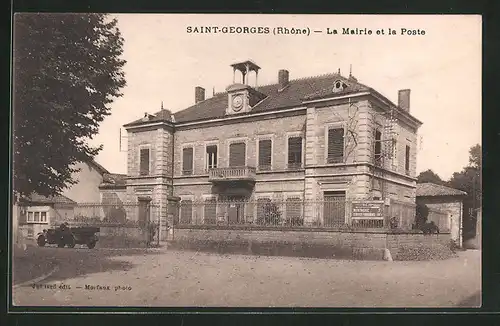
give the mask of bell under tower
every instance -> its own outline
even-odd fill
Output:
[[[250,111],[255,105],[264,99],[266,95],[257,91],[257,90],[249,85],[249,76],[253,71],[255,74],[255,88],[257,86],[259,66],[250,60],[237,63],[230,65],[233,69],[233,84],[227,87],[226,90],[228,94],[228,105],[226,111],[227,115],[233,114],[246,113]],[[241,75],[241,83],[236,82],[236,72],[239,71]]]

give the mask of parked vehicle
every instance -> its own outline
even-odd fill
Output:
[[[60,247],[68,246],[69,248],[73,248],[77,244],[84,244],[90,249],[94,248],[98,240],[98,236],[95,234],[100,231],[100,227],[79,227],[71,228],[66,224],[62,223],[58,228],[45,230],[37,234],[37,242],[38,246],[42,247],[46,244],[56,244]]]

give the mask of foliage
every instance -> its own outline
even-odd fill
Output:
[[[426,223],[429,213],[429,209],[426,204],[418,202],[417,201],[416,211],[415,224],[415,228],[419,229]]]
[[[303,226],[304,224],[304,220],[303,216],[295,216],[286,220],[286,225],[291,226]]]
[[[257,224],[262,225],[281,225],[282,219],[281,217],[282,215],[277,205],[271,202],[266,202],[262,210],[264,214],[259,214],[257,217]]]
[[[481,146],[477,144],[477,145],[471,147],[469,151],[469,162],[468,166],[464,167],[462,171],[454,173],[448,184],[449,186],[466,192],[467,194],[463,202],[463,228],[464,236],[475,234],[476,220],[476,209],[481,208],[482,194],[482,187],[481,183],[482,175],[482,167]]]
[[[102,147],[92,147],[86,142],[97,134],[99,125],[110,112],[113,99],[121,96],[120,90],[126,85],[122,69],[125,63],[120,57],[123,51],[123,39],[117,27],[117,21],[102,13],[79,14],[44,14],[29,13],[16,15],[14,22],[14,87],[13,91],[14,125],[13,143],[14,179],[14,191],[24,197],[34,192],[47,196],[58,194],[66,187],[76,183],[71,174],[78,171],[73,164],[88,161],[97,155]]]
[[[437,184],[444,185],[446,182],[441,179],[435,172],[430,169],[427,170],[422,172],[417,176],[417,183],[426,183],[428,182]]]
[[[428,244],[422,243],[417,245],[402,245],[398,248],[395,260],[402,261],[418,261],[441,260],[448,259],[456,256],[455,254],[448,246],[439,244]]]

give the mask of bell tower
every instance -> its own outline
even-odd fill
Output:
[[[266,95],[259,92],[254,88],[249,85],[249,75],[251,72],[255,72],[255,88],[257,86],[259,66],[250,60],[248,60],[243,62],[232,64],[233,72],[233,84],[227,87],[226,90],[228,94],[228,105],[226,111],[226,115],[244,113],[249,112],[252,108],[254,106],[266,97]],[[236,82],[236,72],[239,71],[241,75],[241,82]]]

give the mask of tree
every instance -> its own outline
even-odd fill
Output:
[[[417,202],[416,210],[415,227],[417,228],[421,228],[427,221],[427,220],[429,213],[429,209],[427,205],[423,203],[419,202]]]
[[[71,175],[78,170],[73,167],[76,162],[85,162],[96,156],[103,146],[92,147],[86,142],[97,134],[99,125],[110,113],[112,100],[123,95],[119,92],[126,84],[122,68],[126,62],[120,58],[123,51],[123,39],[117,26],[117,21],[102,13],[80,14],[31,14],[16,14],[14,22],[14,75],[13,120],[14,124],[13,141],[13,182],[14,192],[22,196],[35,192],[46,196],[60,193],[65,188],[75,183]]]
[[[469,151],[469,167],[475,168],[480,170],[480,169],[482,165],[482,152],[481,147],[479,144],[475,144],[477,145],[471,147]]]
[[[481,207],[482,196],[481,183],[482,171],[481,146],[478,144],[471,147],[469,151],[469,164],[460,172],[455,172],[449,182],[448,181],[449,186],[463,191],[467,192],[467,196],[464,198],[463,205],[464,217],[463,222],[464,234],[464,238],[470,237],[475,230],[476,220],[475,222],[476,214],[476,209]]]
[[[427,170],[422,172],[417,176],[417,183],[425,183],[429,182],[442,185],[446,183],[434,172],[430,169]]]

